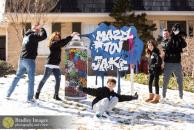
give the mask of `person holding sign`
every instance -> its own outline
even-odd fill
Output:
[[[53,74],[56,80],[55,87],[54,99],[62,101],[61,100],[61,98],[59,98],[58,94],[60,86],[61,74],[59,66],[61,59],[61,48],[68,44],[71,40],[73,36],[78,35],[80,35],[79,34],[75,32],[73,33],[69,36],[65,38],[61,39],[61,34],[58,32],[54,32],[50,37],[50,41],[48,46],[50,50],[50,55],[48,56],[48,60],[46,65],[45,66],[44,76],[43,77],[38,86],[37,91],[35,95],[35,99],[39,99],[39,97],[41,90],[44,85],[46,81],[53,72]]]
[[[153,40],[149,40],[147,44],[147,49],[146,51],[149,58],[149,97],[144,101],[152,103],[158,103],[160,99],[159,92],[159,76],[161,71],[162,59],[160,56],[160,52],[158,48],[156,46],[156,42]],[[153,94],[152,89],[152,85],[153,81],[154,81],[156,94]]]
[[[108,118],[110,115],[110,111],[115,107],[118,102],[126,101],[130,101],[133,100],[138,99],[138,95],[136,92],[134,96],[126,95],[121,95],[114,92],[114,89],[116,85],[116,80],[114,79],[108,79],[107,83],[107,87],[93,88],[80,87],[78,88],[79,90],[84,92],[88,94],[96,97],[92,102],[92,107],[96,114],[95,116],[98,118]]]

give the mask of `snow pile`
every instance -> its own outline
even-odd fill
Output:
[[[40,100],[37,101],[37,104],[30,104],[26,103],[27,93],[27,77],[25,76],[20,81],[16,89],[12,95],[10,100],[5,99],[6,92],[14,76],[15,75],[8,75],[10,76],[0,78],[0,115],[71,115],[75,121],[74,125],[78,128],[83,129],[109,129],[113,130],[122,129],[126,129],[161,130],[166,130],[164,129],[173,130],[191,130],[194,126],[194,93],[184,92],[184,100],[179,100],[178,90],[167,90],[167,99],[162,101],[157,104],[152,104],[144,102],[144,100],[148,94],[148,90],[147,86],[139,84],[135,84],[135,91],[137,91],[139,95],[139,100],[133,101],[118,103],[116,107],[111,114],[112,116],[112,120],[105,120],[96,122],[93,118],[93,112],[91,109],[91,102],[94,97],[88,96],[87,100],[79,102],[65,100],[62,102],[53,100],[54,88],[54,77],[52,76],[49,78],[42,90],[40,96]],[[121,80],[121,90],[122,94],[130,94],[130,81]],[[62,76],[61,86],[60,93],[60,97],[64,97],[64,76]],[[93,87],[98,87],[94,85],[95,77],[88,77],[88,86]],[[42,75],[38,75],[40,76],[36,76],[35,83],[35,91],[42,77]],[[98,82],[101,83],[101,78],[98,78]],[[105,78],[106,83],[107,78]]]

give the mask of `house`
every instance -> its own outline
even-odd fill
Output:
[[[86,34],[93,31],[100,22],[105,21],[114,21],[109,15],[115,1],[116,0],[48,0],[44,2],[47,7],[53,5],[46,13],[42,13],[43,17],[39,16],[40,23],[45,23],[44,26],[46,29],[49,36],[53,31],[57,31],[61,32],[62,36],[68,36],[72,31],[76,31],[82,34]],[[170,29],[173,24],[178,22],[183,26],[184,30],[188,37],[193,37],[194,19],[194,0],[131,0],[133,4],[133,8],[136,14],[145,12],[150,23],[156,23],[157,30],[152,33],[155,38],[162,34],[163,27]],[[23,9],[21,5],[27,3],[21,3],[20,8],[13,8],[11,2],[17,2],[21,0],[5,0],[4,3],[4,20],[5,22],[1,22],[0,27],[0,59],[5,60],[10,63],[16,68],[22,43],[17,39],[16,33],[18,33],[14,28],[13,24],[17,24],[17,27],[21,29],[19,33],[22,37],[23,31],[22,26],[24,21],[22,21],[24,16],[31,15],[31,17],[25,19],[25,29],[31,28],[32,25],[35,24],[35,21],[41,13],[37,13],[33,4],[29,4],[33,7],[30,8],[31,14],[25,14],[28,12],[27,8]],[[47,55],[49,54],[48,43],[48,39],[39,44],[38,54],[37,61],[37,73],[43,73],[43,69],[46,62]],[[14,13],[18,13],[17,22],[12,23],[14,22],[9,18],[10,12]],[[61,67],[63,70],[64,66],[62,57]],[[57,3],[48,3],[48,1],[57,1]],[[27,0],[22,0],[23,2]]]

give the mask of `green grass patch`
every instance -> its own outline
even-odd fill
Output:
[[[184,76],[183,83],[183,87],[185,88],[183,88],[185,91],[194,92],[194,78],[193,78],[189,76]],[[139,74],[135,74],[134,77],[134,82],[141,84],[148,85],[149,76],[148,74],[140,73]],[[178,88],[178,84],[177,83],[176,78],[175,76],[171,76],[168,86],[169,89],[176,89]],[[163,85],[163,75],[161,75],[160,78],[159,82],[159,86],[162,87]],[[130,80],[130,74],[128,74],[125,76],[125,80]]]

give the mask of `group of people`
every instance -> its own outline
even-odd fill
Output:
[[[61,74],[59,65],[61,60],[61,48],[68,44],[75,35],[80,35],[76,32],[74,32],[69,36],[62,38],[59,32],[54,32],[50,37],[48,45],[50,52],[45,68],[43,77],[39,84],[36,92],[34,97],[34,89],[35,67],[35,62],[37,55],[38,43],[43,40],[47,38],[47,34],[44,28],[37,24],[30,30],[26,32],[23,39],[22,48],[17,71],[16,75],[11,85],[8,90],[6,97],[9,99],[15,88],[18,82],[27,71],[29,80],[28,85],[28,91],[27,102],[36,102],[33,98],[38,99],[42,88],[49,77],[52,73],[54,76],[56,81],[55,84],[55,90],[53,98],[57,100],[62,100],[59,96],[59,90],[60,86]],[[180,33],[180,26],[181,25],[177,24],[173,26],[171,34],[165,29],[163,33],[163,41],[158,47],[153,39],[147,42],[147,47],[146,52],[149,58],[149,97],[144,101],[154,103],[158,103],[160,99],[159,92],[159,76],[163,68],[164,73],[164,77],[163,92],[163,98],[167,97],[166,96],[166,92],[169,79],[173,72],[177,78],[177,80],[179,87],[179,95],[182,100],[183,96],[183,77],[181,63],[181,57],[182,49],[186,46],[186,42],[182,37]],[[107,86],[98,88],[87,88],[79,87],[77,91],[82,91],[88,94],[96,97],[92,103],[92,108],[96,113],[96,117],[100,118],[109,116],[110,112],[118,102],[127,101],[138,99],[138,94],[136,93],[133,95],[121,95],[114,92],[114,89],[116,85],[116,79],[108,79]],[[154,82],[156,93],[154,94],[152,90],[152,84],[154,80]]]
[[[166,29],[163,30],[163,39],[161,43],[157,46],[156,42],[153,40],[149,40],[147,43],[147,47],[146,51],[147,55],[149,58],[149,86],[149,97],[144,101],[154,103],[158,103],[160,99],[159,90],[159,76],[163,69],[163,91],[162,95],[164,100],[166,97],[167,88],[170,78],[170,77],[173,73],[175,75],[177,80],[179,91],[179,96],[181,100],[183,97],[183,75],[181,63],[181,54],[183,51],[183,47],[184,49],[187,45],[187,44],[182,36],[181,28],[180,24],[175,24],[172,28],[171,33]],[[152,86],[154,80],[155,90],[155,95],[152,91]]]
[[[149,81],[148,85],[149,91],[149,97],[144,101],[152,103],[158,103],[160,99],[159,90],[159,77],[163,69],[163,91],[162,95],[165,100],[167,88],[170,77],[173,73],[176,76],[179,88],[179,96],[181,100],[183,97],[183,75],[181,63],[181,54],[183,50],[187,45],[181,33],[181,27],[179,24],[175,24],[172,28],[171,33],[171,35],[167,29],[163,29],[163,38],[162,42],[158,45],[157,46],[156,41],[150,39],[147,43],[146,53],[148,57],[149,65]],[[93,101],[92,103],[92,107],[96,114],[96,116],[94,117],[101,118],[106,118],[110,116],[110,112],[118,102],[135,100],[138,99],[138,94],[132,95],[121,95],[114,92],[114,88],[116,84],[116,80],[112,79],[108,79],[107,84],[107,86],[98,88],[87,88],[79,87],[79,90],[96,97]],[[155,89],[155,94],[153,93],[152,88],[153,81],[154,81]]]
[[[28,84],[28,91],[27,102],[32,103],[30,102],[35,102],[34,98],[34,89],[35,69],[35,62],[37,55],[38,46],[39,42],[44,40],[47,38],[47,34],[45,29],[38,24],[37,24],[25,33],[22,44],[22,48],[18,65],[18,68],[15,76],[7,92],[6,98],[9,99],[11,95],[15,89],[17,85],[17,84],[24,74],[27,73],[29,79]],[[54,76],[56,81],[55,84],[55,90],[53,98],[57,100],[61,100],[61,99],[58,94],[60,86],[61,74],[59,65],[61,60],[61,48],[68,44],[68,43],[75,35],[79,35],[79,33],[75,32],[74,31],[71,35],[64,38],[61,38],[61,36],[59,32],[53,32],[49,40],[48,46],[50,50],[50,53],[48,57],[47,63],[45,66],[44,75],[38,86],[35,96],[35,99],[38,99],[40,94],[41,90],[49,76],[53,73]]]

